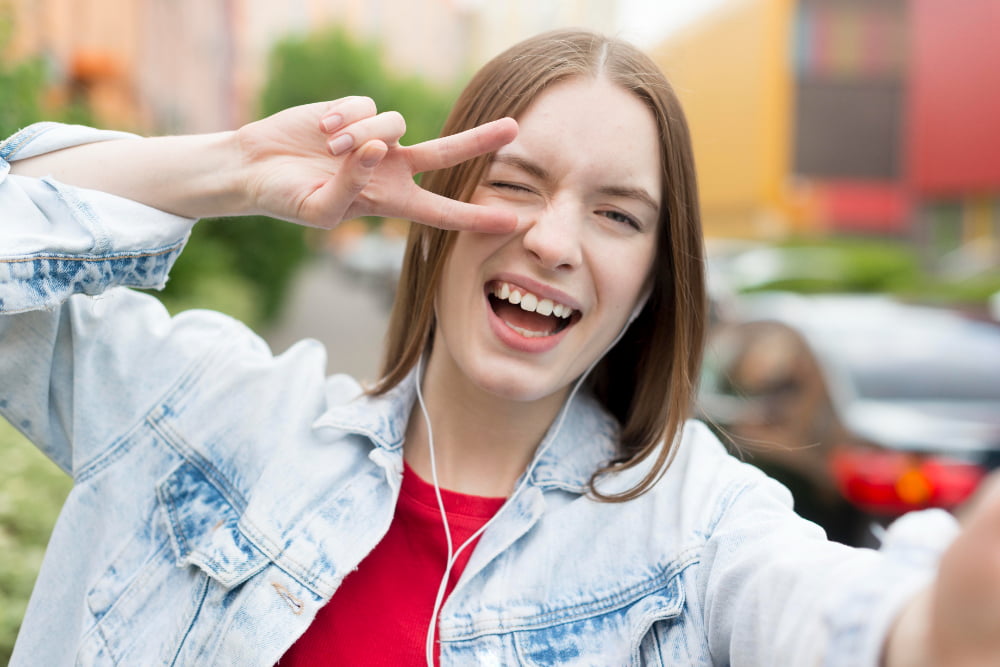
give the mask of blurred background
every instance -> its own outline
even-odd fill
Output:
[[[1000,6],[992,0],[511,0],[0,0],[0,137],[39,119],[78,122],[147,134],[207,132],[229,129],[295,104],[362,93],[407,117],[406,144],[435,137],[458,90],[474,70],[505,47],[536,32],[563,26],[583,26],[621,35],[645,49],[670,77],[686,109],[693,134],[708,248],[713,324],[698,411],[737,451],[790,484],[798,507],[844,541],[867,543],[871,528],[910,508],[960,505],[997,461],[1000,444],[1000,356],[996,320],[1000,305],[1000,51]],[[321,339],[330,351],[329,370],[373,379],[406,231],[406,221],[363,218],[324,234],[257,217],[202,221],[161,297],[171,309],[209,307],[232,313],[258,330],[278,353],[304,335]],[[69,482],[5,423],[0,426],[0,663],[9,653],[47,538]],[[874,383],[862,372],[899,351]],[[942,355],[967,350],[963,360]]]

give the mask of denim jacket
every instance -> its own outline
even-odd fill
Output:
[[[55,182],[9,175],[9,161],[63,147],[123,135],[45,123],[28,128],[0,145],[0,412],[76,480],[50,543],[15,649],[12,665],[274,665],[387,530],[401,485],[403,436],[414,398],[413,376],[382,397],[368,397],[350,377],[324,377],[324,351],[316,341],[303,341],[278,357],[249,329],[223,315],[197,310],[171,318],[153,297],[124,287],[160,287],[194,223],[133,202]],[[440,616],[441,665],[876,665],[885,633],[902,604],[932,577],[938,556],[955,529],[949,516],[932,511],[897,521],[880,550],[856,550],[827,542],[820,528],[794,515],[788,490],[731,456],[700,422],[685,425],[672,466],[650,493],[623,504],[598,503],[585,492],[590,473],[613,455],[619,426],[593,399],[581,392],[520,493],[510,498],[484,534]],[[604,491],[627,489],[647,471],[641,467],[604,480]]]

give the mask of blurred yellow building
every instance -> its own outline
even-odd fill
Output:
[[[792,84],[789,37],[795,0],[736,0],[652,50],[652,55],[666,72],[683,104],[690,126],[694,145],[706,236],[772,238],[799,231],[804,223],[802,195],[791,192],[787,178],[790,171],[790,136]]]

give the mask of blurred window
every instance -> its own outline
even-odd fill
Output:
[[[907,37],[906,4],[901,0],[800,0],[795,17],[793,51],[795,73],[840,78],[897,75],[902,72],[907,55]]]
[[[896,81],[837,81],[802,79],[796,89],[796,120],[794,146],[794,170],[799,175],[823,178],[856,179],[894,179],[900,174],[902,85]]]
[[[907,54],[907,4],[901,0],[801,0],[796,11],[792,55],[796,82],[794,156],[794,169],[797,174],[818,178],[895,180],[900,173],[904,62]]]

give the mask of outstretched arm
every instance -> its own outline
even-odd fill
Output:
[[[994,475],[985,486],[964,518],[962,531],[942,557],[936,579],[932,586],[914,599],[901,614],[886,643],[884,667],[983,667],[1000,664],[1000,477]]]
[[[12,173],[30,176],[51,176],[62,182],[116,194],[165,211],[191,218],[259,213],[310,226],[331,227],[346,219],[364,215],[394,216],[445,228],[500,232],[512,229],[517,222],[510,213],[447,199],[422,190],[412,179],[416,173],[446,167],[497,149],[513,139],[518,129],[513,119],[498,120],[462,133],[410,146],[398,144],[405,130],[403,118],[396,112],[377,113],[373,101],[359,96],[295,107],[230,132],[201,135],[118,140],[83,145],[13,163]]]

